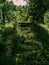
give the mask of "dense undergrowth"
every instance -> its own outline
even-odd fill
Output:
[[[8,23],[2,24],[0,22],[1,27],[0,25],[0,64],[3,65],[47,65],[45,64],[49,65],[49,34],[48,30],[44,27],[43,28],[44,24],[42,25],[43,24],[40,25],[36,24],[32,24],[30,27],[29,33],[30,32],[29,34],[33,33],[32,34],[32,35],[27,36],[28,32],[27,33],[23,32],[25,33],[22,35],[19,35],[25,30],[22,30],[22,32],[18,34],[17,27],[16,25],[12,23]],[[30,43],[29,41],[27,41],[24,35],[25,34],[27,37],[28,39],[28,36],[30,40],[31,39]],[[33,35],[34,33],[34,37]],[[26,40],[26,42],[24,41]]]

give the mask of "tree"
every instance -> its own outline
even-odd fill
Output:
[[[44,23],[44,15],[48,8],[48,4],[47,6],[48,2],[49,1],[41,0],[29,0],[29,13],[32,17],[32,21],[35,22],[40,23]]]
[[[16,8],[17,11],[16,12],[17,17],[16,15],[16,18],[17,22],[21,23],[22,22],[27,22],[29,17],[28,10],[26,6],[24,7],[25,6],[21,7],[22,6]]]
[[[0,4],[3,6],[1,8],[2,12],[2,22],[5,22],[5,4],[6,0],[0,0]]]
[[[15,15],[11,12],[13,12],[17,9],[16,8],[13,4],[12,2],[8,2],[7,0],[1,0],[0,3],[1,7],[0,5],[1,14],[2,12],[1,19],[2,17],[2,22],[9,21],[11,21],[11,17],[12,17]],[[14,18],[12,18],[12,19],[13,19]]]

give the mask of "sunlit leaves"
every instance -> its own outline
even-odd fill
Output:
[[[16,12],[16,18],[17,22],[26,22],[28,20],[29,16],[27,7],[19,7]]]

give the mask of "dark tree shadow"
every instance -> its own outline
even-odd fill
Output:
[[[43,48],[40,52],[41,56],[40,54],[41,58],[41,60],[43,59],[44,60],[43,58],[45,58],[45,61],[44,63],[42,60],[41,63],[43,62],[43,65],[47,63],[48,65],[48,59],[49,61],[48,57],[49,59],[49,34],[47,30],[43,27],[37,24],[33,23],[30,27],[31,31],[33,31],[35,35],[35,39],[36,41],[40,41],[42,44]],[[37,55],[38,55],[38,54],[37,53]],[[40,57],[39,58],[40,60]]]

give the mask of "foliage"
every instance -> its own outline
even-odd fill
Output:
[[[16,8],[13,4],[13,3],[5,1],[4,0],[5,3],[4,4],[6,5],[5,8],[5,12],[4,10],[5,14],[5,18],[4,22],[6,23],[0,22],[0,65],[47,65],[45,64],[49,65],[49,32],[48,23],[42,24],[36,24],[40,22],[43,22],[43,17],[42,19],[43,15],[47,14],[45,13],[47,9],[48,11],[47,5],[48,7],[48,2],[45,0],[43,1],[47,2],[47,4],[42,1],[44,0],[39,0],[41,1],[37,0],[36,1],[34,0],[30,0],[30,5],[29,7],[27,6],[24,7],[23,5],[23,7],[19,6],[20,7],[16,6]],[[28,26],[24,27],[20,27],[19,24],[20,23],[25,23],[27,22],[29,23],[30,21],[30,25],[27,27]],[[0,6],[0,12],[1,10],[0,16],[1,14],[0,19],[2,19],[3,19],[2,12],[3,14],[2,9],[3,6]],[[0,5],[4,5],[3,4],[3,1],[1,0],[0,1]],[[35,22],[33,21],[37,22],[37,23],[33,23],[31,22]],[[48,15],[49,17],[49,14]],[[0,20],[1,21],[3,20]]]
[[[0,17],[1,17],[1,21],[4,22],[10,21],[14,18],[15,21],[15,14],[14,16],[16,9],[16,8],[13,4],[12,2],[4,1],[2,1],[2,4],[0,1],[0,9],[1,13],[0,11],[1,16]]]
[[[48,5],[47,5],[49,1],[43,0],[38,1],[40,0],[29,0],[29,13],[32,17],[33,22],[36,21],[34,22],[40,23],[44,23],[44,16],[45,12],[49,9]]]
[[[16,15],[16,20],[18,23],[25,22],[30,22],[28,20],[29,16],[28,12],[28,8],[23,6],[24,7],[19,6],[21,7],[16,7],[16,13],[17,17]]]

